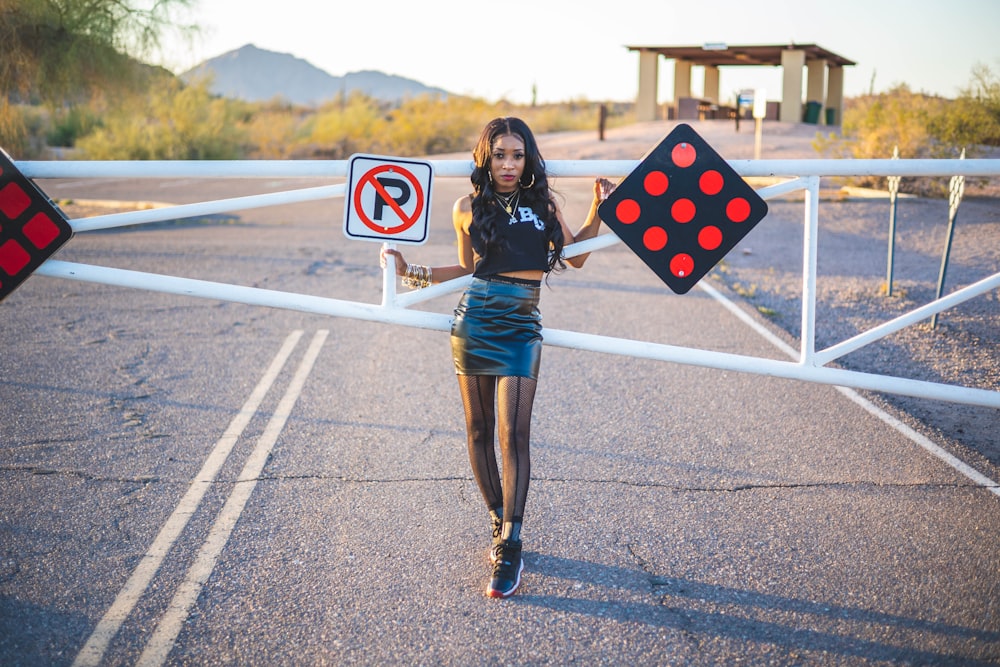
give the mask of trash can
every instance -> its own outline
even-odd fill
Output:
[[[806,105],[804,116],[804,122],[813,124],[817,124],[819,121],[820,113],[822,109],[822,103],[814,101],[808,101]]]
[[[836,124],[836,108],[825,108],[825,124],[828,126],[832,126]]]

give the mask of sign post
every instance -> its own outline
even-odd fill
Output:
[[[755,120],[755,138],[754,159],[757,160],[761,159],[762,140],[762,127],[763,121],[766,116],[767,105],[766,94],[766,90],[762,88],[754,90],[754,97],[752,114]]]

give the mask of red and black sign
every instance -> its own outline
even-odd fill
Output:
[[[65,216],[36,185],[18,171],[9,156],[0,148],[0,302],[4,299],[47,259],[72,237],[72,230]]]
[[[598,210],[600,217],[675,293],[685,294],[730,251],[767,213],[767,204],[689,125],[680,124],[643,158],[638,167],[622,180]]]

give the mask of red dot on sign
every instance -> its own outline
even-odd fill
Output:
[[[30,198],[18,184],[11,182],[0,190],[0,211],[10,219],[16,219],[29,206],[31,202]]]
[[[674,256],[670,262],[670,269],[673,274],[678,277],[681,278],[688,276],[693,272],[694,266],[694,262],[690,255],[681,253]]]
[[[737,223],[745,221],[750,216],[750,205],[745,199],[737,197],[733,199],[727,204],[726,211],[727,217],[732,221]]]
[[[699,180],[699,186],[702,192],[707,195],[713,195],[717,194],[722,190],[724,183],[723,177],[718,171],[712,170],[708,170],[702,174]]]
[[[696,158],[696,152],[693,146],[687,142],[682,142],[674,147],[671,154],[672,159],[675,165],[682,168],[688,167],[693,164]]]
[[[686,223],[691,221],[694,217],[696,212],[696,208],[694,204],[690,199],[683,198],[675,201],[671,208],[671,215],[674,220],[679,223]]]
[[[645,176],[644,183],[644,188],[647,193],[652,196],[659,196],[663,194],[667,191],[669,182],[667,176],[661,171],[652,171]]]
[[[14,276],[22,270],[30,261],[30,256],[25,250],[17,241],[10,239],[0,247],[0,268],[10,276]]]
[[[59,236],[59,229],[51,219],[45,213],[38,213],[29,220],[24,226],[22,230],[24,234],[35,247],[42,250],[46,247]]]
[[[641,211],[639,204],[635,200],[629,199],[624,199],[616,205],[615,213],[618,220],[624,224],[632,224],[639,218]]]
[[[666,231],[660,227],[652,226],[647,229],[643,235],[643,243],[648,250],[655,252],[661,250],[666,246],[668,239]]]
[[[700,230],[698,237],[698,242],[701,247],[706,250],[715,250],[721,245],[723,238],[721,230],[717,227],[709,225]]]

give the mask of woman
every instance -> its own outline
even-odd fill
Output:
[[[458,242],[459,265],[428,267],[408,264],[398,250],[387,250],[382,254],[394,256],[396,272],[407,286],[420,287],[473,273],[473,279],[457,306],[450,336],[454,363],[465,411],[469,454],[473,474],[489,510],[493,526],[493,544],[489,554],[494,570],[485,594],[505,599],[518,589],[522,567],[520,533],[530,477],[529,432],[542,345],[538,300],[543,274],[566,267],[561,256],[565,245],[597,236],[600,224],[596,208],[614,186],[604,178],[594,182],[594,198],[585,222],[575,236],[567,226],[549,188],[545,165],[530,128],[520,118],[497,118],[486,125],[473,152],[475,166],[471,176],[474,192],[455,201],[452,219]],[[494,430],[497,424],[503,472],[501,480],[495,452]],[[583,266],[586,254],[566,260],[576,268]]]

